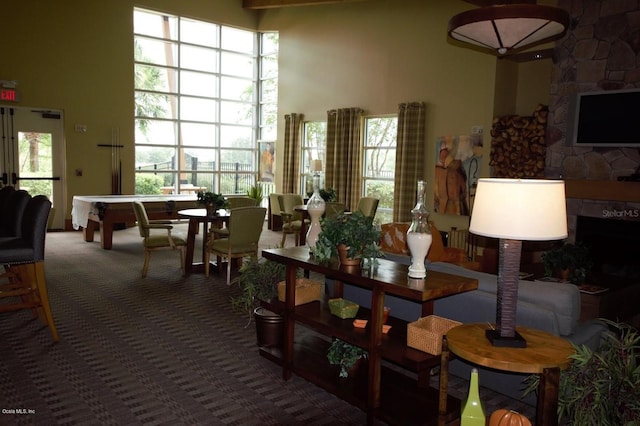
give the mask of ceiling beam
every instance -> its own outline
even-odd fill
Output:
[[[276,8],[294,6],[301,6],[318,5],[338,3],[344,3],[358,1],[369,1],[367,0],[242,0],[242,7],[246,9],[261,9]]]

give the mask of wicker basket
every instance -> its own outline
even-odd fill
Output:
[[[295,306],[322,299],[323,285],[321,282],[316,281],[305,278],[296,278]],[[285,302],[286,285],[285,281],[278,282],[278,301]]]
[[[414,322],[407,324],[407,345],[411,347],[433,355],[440,355],[442,351],[442,337],[452,328],[462,324],[460,322],[433,315],[423,317]]]
[[[359,305],[353,302],[340,298],[335,298],[328,301],[330,312],[335,315],[343,319],[350,318],[354,318],[359,310]]]

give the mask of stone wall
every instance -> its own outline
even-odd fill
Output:
[[[550,89],[550,99],[547,134],[547,154],[544,174],[550,178],[590,180],[617,180],[618,176],[630,175],[640,167],[640,148],[623,148],[573,147],[567,139],[571,102],[576,93],[594,91],[640,88],[640,0],[559,0],[557,5],[571,14],[571,24],[566,36],[556,43]],[[596,203],[586,200],[569,200],[569,220],[570,236],[575,228],[575,215],[601,216],[603,210],[631,210],[640,208],[637,203],[609,203],[600,201]]]

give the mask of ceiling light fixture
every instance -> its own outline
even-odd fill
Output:
[[[548,42],[563,37],[567,30],[569,23],[569,14],[560,8],[531,4],[505,4],[483,7],[463,12],[451,18],[448,27],[448,35],[457,40],[485,48],[500,56],[504,56],[541,43]]]

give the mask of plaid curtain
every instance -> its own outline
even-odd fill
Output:
[[[394,198],[393,222],[406,222],[411,220],[410,212],[416,202],[416,184],[418,180],[424,180],[426,147],[427,143],[425,133],[426,106],[424,102],[399,103],[398,117]]]
[[[339,201],[345,203],[349,209],[354,210],[362,194],[362,154],[360,137],[361,121],[363,110],[358,108],[328,110],[326,152],[325,186],[336,190]]]
[[[282,193],[298,193],[300,168],[299,159],[301,148],[301,127],[303,118],[303,114],[292,113],[285,115],[284,146],[283,167],[283,182]]]

